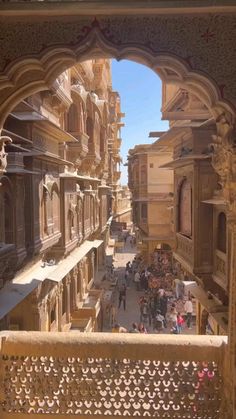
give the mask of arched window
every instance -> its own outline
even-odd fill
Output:
[[[74,213],[70,208],[68,211],[68,221],[69,237],[71,241],[73,239],[74,229],[75,225],[74,227]]]
[[[80,296],[82,295],[81,282],[81,274],[82,273],[78,272],[77,279],[77,294],[81,295]]]
[[[56,322],[56,305],[55,303],[52,309],[51,310],[50,317],[50,321],[52,324],[55,320]]]
[[[190,182],[186,179],[184,179],[181,185],[179,192],[179,224],[178,222],[179,229],[178,227],[179,232],[186,236],[191,237],[192,233],[192,191]]]
[[[56,232],[60,230],[60,202],[58,193],[54,190],[53,192],[52,190],[52,205],[53,213],[52,211],[53,225],[53,231]]]
[[[226,218],[225,213],[221,212],[218,216],[217,235],[217,249],[224,253],[226,253]]]
[[[141,206],[141,217],[142,221],[146,221],[147,219],[147,203],[142,203]]]
[[[67,124],[68,130],[69,132],[74,133],[78,131],[79,129],[78,112],[77,106],[74,104],[72,104],[69,109],[68,116],[68,126]]]
[[[4,215],[5,235],[5,243],[8,244],[13,243],[14,239],[13,234],[13,214],[12,201],[8,193],[5,193],[4,196]]]

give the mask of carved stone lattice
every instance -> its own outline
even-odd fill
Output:
[[[220,417],[221,387],[221,380],[217,364],[213,362],[166,362],[145,360],[141,361],[92,358],[83,359],[77,358],[55,358],[51,356],[23,356],[2,356],[2,362],[4,399],[1,404],[4,412],[13,413],[29,413],[74,414],[103,416],[105,415],[151,417],[193,419],[216,419]]]

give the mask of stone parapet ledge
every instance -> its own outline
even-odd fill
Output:
[[[10,331],[0,332],[0,337],[1,347],[0,351],[2,355],[17,356],[25,356],[29,355],[36,356],[61,356],[98,357],[114,359],[152,360],[169,361],[213,361],[219,364],[223,362],[226,346],[227,348],[227,338],[223,336],[179,335],[145,335],[98,333],[88,333],[81,335],[71,332],[67,333],[22,331],[16,332]]]

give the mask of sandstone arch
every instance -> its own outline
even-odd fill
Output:
[[[2,32],[8,41],[6,49],[10,42],[14,43],[14,48],[2,51],[0,62],[0,88],[1,92],[0,111],[0,128],[8,114],[20,100],[40,90],[51,88],[53,82],[64,70],[77,62],[96,57],[113,57],[119,60],[125,58],[147,65],[165,81],[179,84],[199,97],[212,112],[215,118],[223,112],[228,112],[234,117],[236,94],[233,84],[233,76],[232,69],[229,72],[229,61],[225,63],[225,51],[222,51],[224,61],[212,65],[212,61],[215,57],[216,51],[220,54],[221,50],[217,33],[224,25],[232,29],[231,35],[235,30],[235,17],[215,17],[213,21],[210,16],[199,16],[194,18],[190,16],[161,16],[131,17],[113,16],[96,19],[89,17],[79,17],[73,20],[66,17],[62,20],[45,21],[39,18],[34,24],[23,22],[13,22],[7,25],[2,21]],[[208,41],[204,41],[209,25],[211,25],[212,37],[216,37],[214,45],[209,45]],[[234,46],[230,53],[232,68],[236,58],[233,53]],[[202,33],[197,30],[197,25],[203,25]],[[233,36],[229,36],[227,40],[230,46]],[[20,30],[21,39],[17,36]]]
[[[119,60],[125,58],[147,65],[165,81],[179,84],[197,96],[211,111],[219,126],[213,165],[223,178],[223,186],[226,192],[226,199],[229,204],[231,225],[232,255],[236,254],[236,209],[235,188],[236,182],[234,141],[235,133],[236,79],[236,50],[234,45],[236,36],[236,18],[234,14],[211,13],[183,14],[154,13],[145,11],[145,15],[136,14],[131,3],[128,15],[114,15],[108,4],[106,15],[95,19],[93,10],[87,11],[87,16],[68,14],[59,19],[55,10],[53,18],[35,14],[34,19],[24,18],[1,19],[0,93],[0,130],[9,113],[22,99],[39,91],[50,89],[54,81],[64,70],[77,62],[96,57],[113,57]],[[236,285],[235,276],[236,269],[234,256],[230,269],[231,283],[230,291],[232,312],[230,314],[230,352],[231,372],[235,367],[234,361],[235,349],[235,330],[234,326],[236,317],[235,306]]]

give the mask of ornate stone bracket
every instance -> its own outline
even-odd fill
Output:
[[[5,173],[7,165],[7,153],[5,152],[5,148],[6,144],[8,144],[12,143],[12,139],[10,137],[6,136],[0,136],[0,177]]]
[[[224,112],[220,114],[216,120],[217,134],[213,136],[213,143],[211,144],[212,158],[212,164],[216,172],[220,176],[219,182],[222,192],[223,197],[226,201],[228,209],[231,212],[232,211],[236,213],[236,125],[231,114]]]

